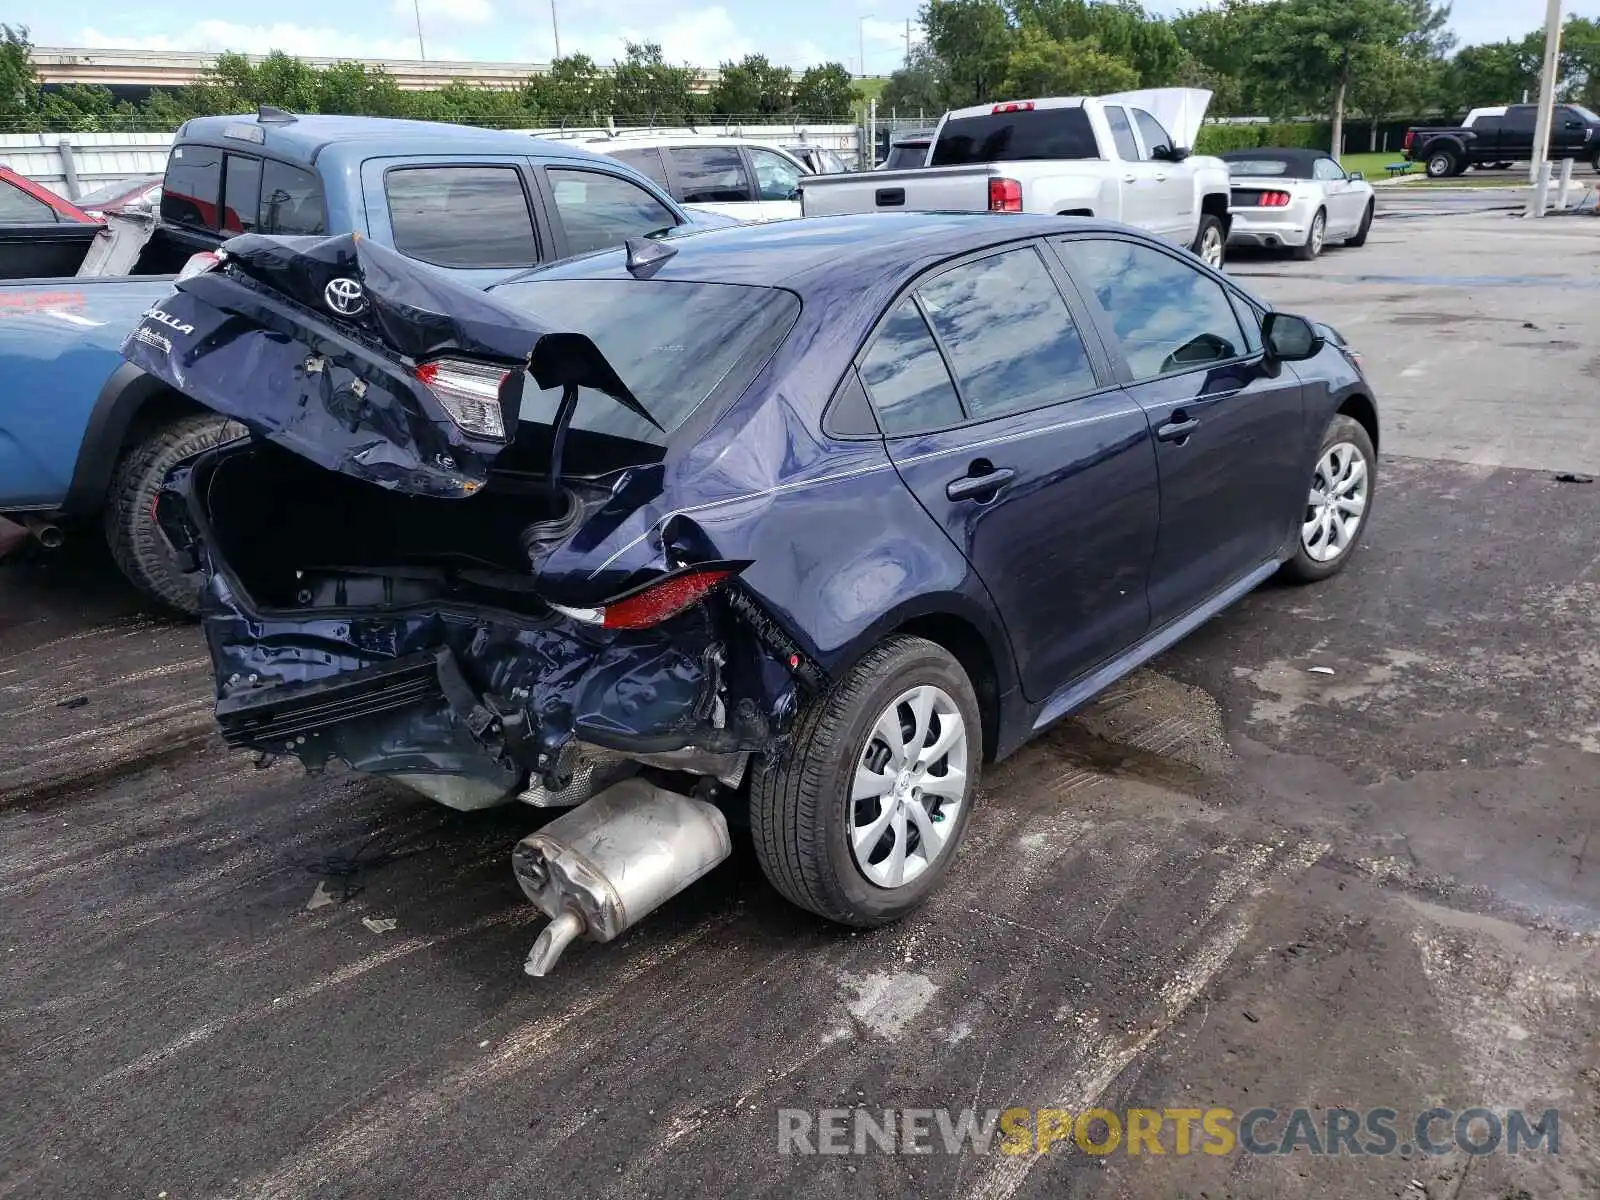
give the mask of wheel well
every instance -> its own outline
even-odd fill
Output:
[[[1379,445],[1379,429],[1376,411],[1371,399],[1358,393],[1349,397],[1343,402],[1338,410],[1339,414],[1351,417],[1367,431],[1376,452]]]
[[[1227,195],[1213,193],[1203,196],[1201,209],[1202,213],[1218,217],[1226,230],[1230,223],[1229,205],[1230,201]]]
[[[118,459],[135,442],[141,439],[154,429],[179,418],[206,411],[202,406],[183,394],[166,387],[149,394],[139,405],[129,424],[118,452]]]
[[[999,729],[999,679],[992,652],[986,640],[974,626],[962,618],[947,614],[930,614],[912,619],[899,627],[896,633],[919,637],[938,644],[957,659],[973,684],[978,699],[983,728],[985,759],[992,759],[998,743]]]

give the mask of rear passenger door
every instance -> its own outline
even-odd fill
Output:
[[[517,269],[535,266],[555,255],[541,238],[535,218],[535,189],[527,160],[485,159],[442,161],[419,158],[368,159],[362,171],[369,235],[414,260],[445,270],[476,286],[487,286]]]
[[[802,214],[798,197],[800,185],[805,172],[797,163],[773,151],[758,147],[745,147],[745,153],[756,183],[761,219],[768,220],[799,218]]]
[[[1158,520],[1155,457],[1143,411],[1110,377],[1108,361],[1093,335],[1085,336],[1080,302],[1064,295],[1041,248],[1025,243],[960,261],[923,281],[892,308],[858,359],[859,371],[884,434],[889,455],[907,485],[962,552],[990,593],[1009,635],[1028,700],[1041,701],[1143,636],[1150,619],[1145,591]]]
[[[1264,358],[1259,323],[1245,302],[1190,256],[1132,239],[1101,234],[1065,237],[1055,243],[1117,361],[1114,368],[1155,432],[1160,484],[1160,530],[1149,581],[1151,616],[1156,628],[1178,618],[1278,556],[1304,509],[1307,484],[1302,386],[1291,367]]]

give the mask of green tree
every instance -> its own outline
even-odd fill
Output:
[[[315,73],[315,110],[319,112],[387,116],[409,115],[410,105],[395,79],[381,67],[349,61],[336,63]]]
[[[0,23],[0,128],[9,128],[24,120],[38,106],[39,86],[31,60],[32,46],[27,28]]]
[[[1253,56],[1256,67],[1281,80],[1294,81],[1289,93],[1306,104],[1322,106],[1332,117],[1332,150],[1337,154],[1341,149],[1346,108],[1352,83],[1384,48],[1397,48],[1412,28],[1406,0],[1278,0],[1270,6],[1259,43]]]
[[[928,0],[921,11],[921,19],[931,50],[947,68],[948,99],[953,108],[996,98],[997,90],[1005,78],[1015,39],[1007,11],[997,0]]]
[[[527,91],[528,97],[548,118],[600,122],[610,113],[612,102],[612,80],[586,55],[579,54],[553,60],[547,73],[531,80]]]
[[[1034,30],[1023,30],[1010,56],[1001,90],[1007,97],[1033,97],[1059,95],[1091,95],[1126,90],[1139,86],[1139,73],[1126,61],[1103,52],[1094,38],[1056,39]]]
[[[613,75],[613,112],[615,116],[681,119],[695,112],[696,102],[692,87],[695,73],[689,66],[671,66],[665,61],[661,46],[655,43],[638,44],[629,42],[625,44],[625,58],[615,65]]]
[[[1118,60],[1134,70],[1136,86],[1166,86],[1174,80],[1186,55],[1173,28],[1166,20],[1151,15],[1135,0],[1100,2],[1093,0],[1007,0],[1006,8],[1016,29],[1039,29],[1053,39],[1068,43],[1092,40],[1097,52]]]
[[[836,61],[805,69],[794,86],[792,105],[797,114],[813,119],[842,121],[850,118],[855,96],[853,81],[847,69]]]
[[[764,55],[751,54],[737,63],[726,62],[721,65],[719,79],[711,93],[711,108],[714,113],[725,116],[778,115],[789,111],[792,103],[793,87],[790,69],[770,63]]]
[[[909,63],[891,75],[879,97],[878,111],[905,116],[921,113],[934,116],[952,107],[948,69],[926,44],[913,47]]]

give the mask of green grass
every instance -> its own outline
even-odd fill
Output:
[[[1345,154],[1340,161],[1345,170],[1349,172],[1360,172],[1368,181],[1387,178],[1386,166],[1392,163],[1402,161],[1402,155],[1398,152],[1390,153],[1373,153]]]
[[[1471,171],[1459,176],[1437,180],[1425,178],[1424,164],[1416,163],[1406,186],[1428,188],[1514,188],[1527,186],[1526,169],[1481,174]],[[1389,164],[1404,161],[1401,152],[1345,154],[1340,161],[1346,171],[1360,172],[1369,183],[1389,179],[1386,168]]]
[[[869,102],[880,97],[888,81],[888,76],[859,78],[853,81],[853,87],[857,100],[861,102]]]

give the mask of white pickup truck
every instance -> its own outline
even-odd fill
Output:
[[[951,111],[941,120],[928,151],[926,167],[805,178],[800,185],[802,213],[807,216],[895,211],[991,211],[1086,215],[1130,224],[1194,250],[1209,266],[1221,265],[1228,234],[1230,185],[1226,166],[1220,159],[1190,153],[1212,93],[1201,89],[1167,88],[1115,94],[1094,98],[1048,98],[988,104]]]

